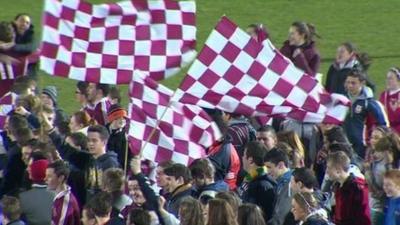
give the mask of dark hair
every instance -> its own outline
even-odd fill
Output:
[[[87,136],[80,132],[76,132],[71,134],[67,136],[69,136],[74,145],[78,146],[83,150],[87,149]]]
[[[276,165],[280,162],[283,162],[286,167],[290,166],[289,165],[289,159],[287,154],[283,151],[277,148],[273,148],[273,149],[267,152],[264,157],[264,162],[268,162],[272,163]]]
[[[213,199],[209,201],[208,220],[208,221],[207,225],[236,225],[238,224],[234,214],[233,210],[229,204],[225,201],[221,199]]]
[[[239,225],[265,225],[266,223],[263,216],[263,212],[257,205],[250,203],[246,203],[242,205],[240,205],[238,211],[237,218]]]
[[[32,17],[27,13],[18,13],[14,18],[14,20],[16,20],[20,17],[22,16],[26,16],[30,18]]]
[[[200,202],[192,197],[185,197],[181,202],[179,205],[180,225],[204,225],[204,219]]]
[[[191,172],[192,178],[198,178],[202,179],[207,178],[214,178],[215,171],[215,167],[214,166],[210,160],[206,158],[202,159],[197,159],[193,161],[189,167],[189,168]]]
[[[108,84],[103,84],[97,83],[96,86],[96,90],[101,90],[103,94],[104,97],[107,96],[110,90],[110,85]]]
[[[118,168],[110,168],[106,170],[105,170],[102,176],[102,184],[110,193],[114,193],[121,194],[124,184],[124,173],[122,169]]]
[[[14,92],[19,95],[23,95],[26,94],[27,90],[29,89],[31,85],[36,83],[36,81],[30,76],[21,76],[17,78],[16,78],[12,88],[13,92]]]
[[[315,176],[313,171],[310,169],[306,168],[302,167],[304,168],[295,168],[293,171],[292,175],[296,183],[297,182],[302,182],[302,183],[306,188],[310,189],[316,187],[317,183],[317,180]]]
[[[208,114],[211,118],[216,124],[221,132],[222,136],[225,136],[227,133],[228,128],[228,124],[224,121],[222,115],[222,111],[217,109],[204,109]]]
[[[184,182],[184,184],[188,184],[192,179],[191,173],[189,169],[189,168],[182,164],[178,163],[176,163],[171,166],[164,168],[164,173],[168,176],[172,176],[176,179],[178,179],[181,177],[183,178]]]
[[[257,141],[252,141],[248,143],[247,143],[245,147],[245,157],[247,158],[252,157],[252,158],[254,162],[257,166],[263,166],[264,164],[264,157],[265,155],[268,151],[265,145]]]
[[[333,142],[335,143],[330,143],[328,147],[330,153],[338,152],[339,151],[344,152],[351,160],[354,156],[354,151],[350,143],[340,142]]]
[[[8,123],[8,129],[12,132],[22,128],[28,128],[28,122],[26,118],[27,117],[22,116],[18,114],[13,114],[9,116]]]
[[[339,168],[347,172],[349,170],[350,166],[350,158],[346,153],[342,151],[337,151],[339,152],[333,152],[328,155],[327,161],[328,163],[332,163],[334,167]]]
[[[367,81],[367,77],[365,73],[361,70],[357,68],[353,68],[348,74],[348,77],[351,77],[356,78],[361,82]]]
[[[83,96],[87,97],[87,88],[89,84],[89,83],[84,81],[81,81],[77,82],[76,86],[79,90],[80,94],[85,95]]]
[[[338,126],[335,126],[325,132],[325,134],[326,138],[329,143],[339,143],[337,142],[344,143],[350,143],[342,127]]]
[[[48,156],[43,152],[41,151],[33,151],[31,154],[30,159],[31,157],[32,161],[45,160],[49,160]]]
[[[241,200],[237,193],[233,191],[226,191],[224,192],[220,192],[216,194],[215,198],[221,199],[227,202],[232,208],[235,214],[237,214],[238,208],[241,204]]]
[[[22,212],[21,206],[18,198],[11,196],[6,196],[5,194],[1,200],[1,206],[3,213],[4,217],[8,219],[10,221],[18,220],[19,219]]]
[[[25,127],[24,127],[12,132],[15,137],[17,142],[20,146],[24,146],[27,142],[31,140],[33,137],[32,129]]]
[[[112,86],[109,91],[110,98],[113,99],[117,99],[117,102],[120,103],[121,103],[121,94],[119,89],[117,88],[119,87],[113,86]]]
[[[88,133],[91,132],[95,132],[99,134],[101,140],[104,141],[108,140],[109,136],[109,133],[105,126],[99,125],[93,125],[88,128]]]
[[[159,165],[156,166],[163,168],[163,169],[167,167],[171,166],[175,163],[171,160],[166,160],[164,161],[163,161],[157,164]]]
[[[151,217],[148,211],[144,209],[140,208],[136,208],[132,210],[129,215],[130,221],[130,225],[132,224],[137,225],[150,225],[151,223]]]
[[[105,217],[109,215],[111,211],[112,207],[111,202],[111,195],[108,193],[103,191],[98,193],[91,198],[87,204],[87,208],[91,210],[94,214],[96,216],[101,217]]]
[[[260,127],[257,131],[258,132],[266,132],[271,134],[275,136],[276,136],[276,132],[274,128],[272,126],[268,125],[264,125]]]
[[[57,177],[64,176],[64,182],[67,182],[70,172],[69,165],[68,167],[67,163],[62,160],[58,160],[54,162],[49,164],[47,168],[51,168],[54,169],[54,173],[55,173]]]
[[[295,27],[299,34],[304,35],[304,38],[307,44],[309,44],[314,41],[315,41],[315,37],[321,38],[320,37],[316,32],[316,29],[314,25],[309,23],[298,21],[294,22],[293,22],[291,26]]]
[[[5,42],[12,42],[13,40],[14,35],[14,31],[13,31],[11,23],[2,21],[4,22],[0,22],[0,41]]]

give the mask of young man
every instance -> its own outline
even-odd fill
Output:
[[[365,122],[367,118],[372,116],[375,120],[376,124],[374,125],[386,126],[388,125],[385,119],[385,113],[383,108],[374,100],[372,91],[365,87],[366,78],[365,74],[356,70],[352,70],[347,77],[345,82],[345,86],[348,92],[347,97],[352,101],[351,112],[347,116],[344,123],[344,129],[349,139],[352,144],[354,149],[361,158],[364,158],[365,154],[366,143],[364,135]]]
[[[268,151],[274,148],[278,142],[276,133],[273,127],[268,125],[264,126],[263,126],[258,129],[256,135],[257,141],[258,141],[265,145],[265,146]]]
[[[217,181],[214,180],[215,170],[213,165],[210,160],[205,158],[206,159],[197,159],[193,161],[189,167],[192,175],[194,185],[196,189],[194,196],[201,200],[204,198],[214,198],[217,193],[220,192],[229,191],[229,186],[225,182],[221,180]]]
[[[107,113],[111,104],[111,103],[108,98],[109,86],[108,84],[103,84],[89,83],[89,84],[87,88],[87,104],[85,108],[84,109],[90,116],[96,120],[98,124],[102,125],[106,125],[107,121]]]
[[[340,151],[329,154],[327,161],[327,167],[326,172],[330,179],[337,182],[337,187],[334,193],[336,203],[335,212],[333,218],[335,225],[371,225],[370,211],[368,203],[369,202],[368,195],[368,188],[365,180],[354,176],[353,174],[349,172],[350,164],[350,159],[344,152]]]
[[[102,179],[102,190],[111,194],[112,198],[112,216],[118,217],[119,216],[126,220],[128,216],[129,211],[129,207],[132,203],[132,199],[128,195],[124,194],[125,181],[124,176],[124,171],[119,168],[108,168],[104,173]]]
[[[170,194],[169,198],[166,205],[167,211],[175,215],[177,218],[179,214],[179,207],[180,203],[184,198],[193,194],[193,190],[190,182],[192,179],[190,170],[186,166],[182,164],[177,163],[173,165],[164,169],[164,173],[167,175],[168,185],[166,189]]]
[[[20,221],[21,212],[21,208],[19,200],[17,198],[9,196],[4,196],[1,200],[1,206],[3,214],[2,223],[2,224],[7,225],[25,225],[25,224],[21,219]]]
[[[390,170],[385,173],[383,183],[383,188],[388,198],[385,207],[385,220],[384,225],[396,225],[400,224],[400,170]]]
[[[75,197],[72,193],[70,188],[67,184],[68,177],[70,172],[67,164],[63,160],[58,160],[48,165],[46,172],[46,181],[49,190],[54,191],[56,194],[53,205],[52,216],[52,224],[57,225],[80,225],[80,211],[78,203]]]
[[[292,173],[289,168],[289,160],[287,154],[281,150],[274,148],[265,154],[264,163],[267,168],[269,175],[276,180],[277,184],[276,189],[276,201],[271,219],[267,221],[267,225],[278,225],[283,224],[286,217],[290,211],[291,207],[292,196],[290,195],[289,186]]]
[[[68,121],[68,118],[66,114],[62,109],[58,108],[57,102],[57,98],[58,94],[57,89],[55,86],[46,86],[42,91],[40,98],[41,99],[43,104],[48,106],[49,108],[53,110],[55,114],[54,123],[57,127],[61,125],[62,122]]]
[[[100,188],[100,183],[102,179],[102,175],[104,171],[110,168],[119,168],[120,166],[117,158],[117,154],[111,151],[106,152],[106,146],[109,136],[107,129],[103,126],[99,125],[95,125],[88,128],[88,150],[94,159],[94,166],[90,169],[89,174],[90,183],[91,183],[90,187],[97,189]]]
[[[244,181],[239,189],[239,192],[243,201],[256,204],[263,210],[265,221],[271,220],[274,209],[274,205],[276,198],[275,189],[276,183],[273,178],[268,175],[265,167],[264,166],[264,157],[267,152],[266,147],[261,143],[256,141],[252,141],[246,145],[244,154],[242,158],[243,164],[243,168],[246,172],[246,177],[245,175]]]
[[[32,181],[32,187],[30,190],[23,192],[19,194],[19,198],[21,205],[22,213],[26,218],[26,222],[30,225],[38,225],[51,224],[51,218],[53,202],[55,196],[53,192],[47,190],[47,186],[45,180],[46,174],[46,170],[49,163],[46,159],[33,158],[30,162],[28,168],[29,177]]]
[[[111,217],[112,204],[111,203],[111,196],[109,193],[105,192],[101,192],[97,194],[88,202],[86,207],[94,214],[96,225],[121,225],[125,224],[123,220],[121,218],[115,217]]]
[[[132,156],[130,149],[128,147],[126,131],[127,117],[127,111],[122,107],[118,104],[113,104],[109,109],[107,113],[107,118],[108,122],[106,126],[110,134],[107,144],[107,150],[115,152],[118,156],[119,164],[123,167],[129,163]]]

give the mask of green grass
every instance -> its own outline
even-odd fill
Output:
[[[351,41],[357,45],[362,52],[367,52],[374,60],[369,72],[371,78],[377,85],[377,94],[384,89],[386,72],[391,66],[400,65],[400,47],[399,36],[400,32],[398,24],[400,1],[396,0],[385,0],[381,1],[373,0],[264,0],[250,0],[246,1],[232,0],[198,0],[197,5],[197,15],[198,29],[197,38],[198,42],[197,46],[199,51],[208,35],[220,17],[226,15],[244,29],[250,23],[260,22],[266,24],[270,33],[272,41],[279,48],[286,37],[289,26],[293,21],[302,20],[310,22],[316,25],[318,33],[323,37],[317,41],[323,62],[319,71],[325,75],[335,54],[337,46],[344,41]],[[0,0],[2,6],[0,20],[12,20],[17,13],[26,12],[32,15],[36,31],[40,39],[40,25],[43,2],[35,0]],[[41,72],[40,86],[55,85],[60,89],[59,105],[68,112],[77,111],[79,107],[74,100],[75,81],[53,77]],[[176,88],[186,72],[187,68],[178,75],[162,82],[170,88]],[[104,0],[91,0],[92,3],[104,3]],[[126,97],[127,86],[123,86],[123,92]],[[123,102],[127,103],[127,96]]]

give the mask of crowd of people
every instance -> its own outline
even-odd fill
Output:
[[[8,113],[0,139],[2,177],[0,187],[2,218],[3,225],[45,225],[49,224],[88,225],[115,225],[119,224],[140,225],[293,225],[301,224],[306,225],[396,225],[400,224],[400,95],[400,70],[394,66],[386,74],[387,88],[376,101],[374,94],[374,84],[368,79],[367,72],[370,62],[366,54],[359,54],[352,43],[339,44],[335,61],[328,70],[325,87],[330,92],[346,95],[351,101],[351,108],[342,126],[326,124],[313,124],[275,117],[271,125],[261,123],[259,119],[210,109],[205,109],[219,127],[224,136],[205,151],[208,157],[195,160],[188,165],[166,160],[157,164],[132,154],[127,143],[127,111],[120,105],[121,97],[118,88],[103,84],[78,82],[75,89],[75,97],[81,107],[69,116],[59,107],[57,87],[47,86],[39,90],[34,75],[21,77],[13,81],[13,90],[2,96],[14,99],[14,109]],[[288,39],[281,49],[281,53],[290,59],[298,67],[314,77],[319,73],[320,57],[315,44],[316,33],[314,26],[303,22],[295,22],[290,27]],[[24,48],[19,45],[33,46],[33,29],[28,14],[19,14],[12,23],[0,23],[0,29],[9,29],[11,39],[0,42],[0,54],[7,55],[9,51],[18,51]],[[248,27],[249,34],[260,43],[269,36],[263,25],[253,24]]]

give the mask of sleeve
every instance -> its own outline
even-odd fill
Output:
[[[352,208],[354,209],[354,213],[352,219],[354,219],[353,223],[351,224],[358,225],[371,225],[370,211],[369,207],[368,196],[368,190],[363,190],[367,188],[366,186],[364,187],[358,187],[357,192],[352,194],[353,199],[352,204]]]
[[[319,68],[320,64],[320,56],[317,54],[315,54],[313,58],[308,62],[304,54],[305,53],[299,53],[293,60],[294,64],[308,74],[312,76],[315,76]]]
[[[30,125],[34,128],[36,129],[40,128],[40,124],[41,125],[39,120],[37,116],[32,113],[31,113],[27,116],[27,120]]]
[[[14,47],[12,49],[13,51],[23,53],[30,53],[34,52],[37,46],[35,42],[33,41],[28,43],[22,44],[18,44],[14,45]]]
[[[280,192],[277,196],[276,204],[275,204],[273,212],[272,217],[267,223],[267,225],[279,225],[283,224],[285,219],[287,215],[290,211],[291,205],[291,198],[288,194],[288,190],[289,186],[287,184],[287,188],[282,189],[281,194]]]
[[[373,99],[372,98],[369,102],[368,107],[368,112],[372,114],[376,121],[377,125],[388,126],[389,126],[389,122],[383,105],[378,101]]]
[[[325,86],[324,86],[325,88],[328,92],[332,92],[332,76],[333,78],[332,74],[333,68],[332,70],[332,65],[331,65],[327,73]]]
[[[148,210],[154,210],[156,213],[159,219],[161,225],[165,225],[164,217],[161,214],[159,207],[158,197],[152,188],[151,188],[147,179],[142,173],[140,173],[133,176],[137,179],[138,182],[141,190],[146,200],[146,205],[148,206]]]
[[[283,45],[280,50],[281,53],[288,58],[290,58],[291,60],[292,53],[289,43],[288,39],[287,41],[284,42]]]

